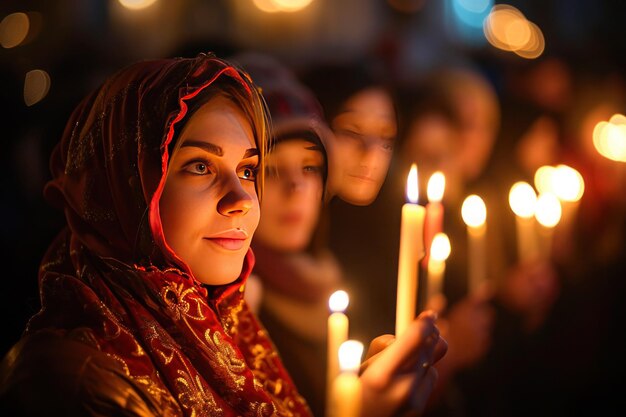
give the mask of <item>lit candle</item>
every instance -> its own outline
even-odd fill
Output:
[[[423,227],[425,215],[425,208],[417,204],[418,198],[418,180],[417,167],[413,163],[407,181],[407,197],[409,202],[403,205],[402,209],[397,288],[396,323],[396,336],[400,336],[412,321],[415,318],[418,280],[418,262],[424,256]]]
[[[516,231],[517,239],[518,261],[521,263],[526,263],[537,256],[535,222],[534,217],[537,199],[536,193],[530,184],[523,182],[517,182],[511,188],[509,195],[509,203],[512,210],[516,216]]]
[[[553,191],[552,191],[561,202],[562,206],[562,215],[559,228],[565,226],[570,227],[572,221],[576,214],[580,200],[584,193],[584,181],[582,176],[578,171],[571,167],[562,164],[557,166],[552,177]]]
[[[427,252],[422,264],[427,265],[430,254],[430,249],[434,236],[443,231],[443,217],[444,211],[442,201],[445,188],[445,177],[442,172],[438,171],[431,175],[427,187],[427,194],[428,202],[425,207],[426,211],[424,230],[424,241]]]
[[[363,344],[354,340],[348,340],[340,346],[338,354],[341,372],[333,381],[332,387],[327,409],[327,417],[357,417],[360,415],[362,398],[361,385],[358,374],[361,362],[361,358],[363,351]]]
[[[462,218],[467,226],[468,238],[468,290],[473,293],[480,287],[486,278],[486,207],[484,202],[478,195],[470,195],[464,201],[462,205]]]
[[[554,228],[560,221],[562,212],[560,203],[557,197],[551,193],[543,193],[538,196],[535,214],[536,221],[541,225],[540,229],[539,254],[544,259],[550,257],[552,249],[552,239]]]
[[[449,239],[447,235],[443,233],[439,233],[434,236],[431,246],[431,249],[428,264],[428,274],[427,289],[428,295],[427,300],[431,300],[436,296],[442,292],[443,278],[445,270],[445,262],[449,256],[451,251],[451,247]]]
[[[340,345],[348,339],[348,332],[349,322],[347,317],[344,312],[349,303],[349,298],[347,292],[340,290],[333,293],[329,299],[329,307],[332,312],[328,318],[327,343],[327,393],[329,392],[332,382],[339,373],[338,352]]]

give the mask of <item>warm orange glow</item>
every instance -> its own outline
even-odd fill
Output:
[[[593,142],[596,149],[602,156],[615,161],[626,162],[626,117],[620,114],[614,114],[609,121],[602,121],[596,124],[593,133]]]
[[[559,165],[554,170],[552,177],[552,191],[560,200],[570,202],[576,202],[582,198],[584,191],[584,181],[582,175],[575,169],[566,165]]]
[[[259,9],[264,12],[269,13],[273,13],[281,11],[281,8],[272,0],[253,0],[254,5]]]
[[[28,72],[25,77],[24,88],[24,101],[27,106],[31,106],[39,102],[45,98],[50,88],[51,82],[50,77],[46,71],[36,69]]]
[[[358,341],[354,340],[349,340],[342,343],[339,348],[338,352],[339,360],[339,365],[342,372],[356,372],[360,369],[361,359],[363,353],[364,347],[362,343]]]
[[[275,5],[281,9],[281,11],[290,12],[295,12],[303,9],[309,5],[314,0],[272,0]]]
[[[418,202],[419,190],[418,176],[418,172],[416,164],[412,164],[410,171],[407,178],[406,193],[408,199],[410,203],[416,204]]]
[[[525,16],[516,8],[510,5],[502,4],[494,6],[484,22],[483,29],[485,35],[489,43],[495,47],[504,50],[514,52],[522,57],[530,59],[535,58],[541,55],[545,48],[545,41],[541,31],[537,25],[527,20]]]
[[[432,174],[428,182],[427,189],[427,193],[428,201],[437,203],[442,201],[445,188],[445,177],[443,173],[439,171]]]
[[[535,187],[539,193],[548,192],[554,192],[553,187],[552,177],[556,168],[552,166],[543,166],[538,168],[534,176],[534,181]]]
[[[342,290],[338,290],[333,293],[329,298],[329,302],[328,302],[330,310],[334,312],[341,312],[345,311],[349,304],[349,297],[347,293]]]
[[[152,5],[157,1],[155,0],[119,0],[119,3],[124,7],[131,10],[139,10],[144,9]]]
[[[448,236],[444,233],[437,233],[433,239],[431,246],[430,258],[434,261],[442,262],[446,261],[449,256],[451,252],[451,247],[450,242]]]
[[[464,201],[462,205],[462,217],[466,225],[472,227],[479,227],[483,225],[486,221],[486,207],[484,201],[479,196],[475,195],[469,195]]]
[[[557,197],[551,193],[541,193],[537,199],[537,205],[535,215],[535,217],[540,224],[548,228],[553,228],[559,223],[562,213],[562,207]]]
[[[509,193],[509,203],[512,210],[517,216],[524,218],[530,218],[535,214],[537,199],[536,193],[530,184],[520,181],[513,185]]]
[[[26,38],[28,34],[30,26],[29,16],[25,13],[14,13],[6,16],[0,23],[0,44],[7,49],[19,46]]]

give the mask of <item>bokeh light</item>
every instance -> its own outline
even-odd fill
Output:
[[[333,293],[329,298],[329,307],[331,311],[336,312],[341,312],[345,311],[349,304],[349,298],[348,293],[342,290],[338,290]]]
[[[442,200],[445,189],[445,177],[443,173],[439,171],[432,174],[428,182],[427,189],[427,197],[429,202],[441,202]]]
[[[493,7],[488,16],[484,19],[483,29],[485,36],[490,44],[499,49],[507,51],[511,51],[524,58],[531,59],[539,57],[543,52],[545,48],[545,42],[542,31],[536,24],[527,20],[523,13],[513,6],[505,4],[501,4]]]
[[[354,340],[349,340],[342,343],[339,348],[338,352],[339,360],[339,365],[342,372],[356,372],[360,369],[361,360],[364,348],[363,344],[361,342]]]
[[[542,166],[536,170],[534,177],[534,183],[535,187],[539,193],[548,192],[553,192],[553,184],[552,177],[555,170],[555,167],[547,165],[546,166]]]
[[[536,211],[537,196],[535,191],[530,184],[521,181],[514,184],[511,188],[509,194],[509,203],[512,210],[517,216],[524,218],[532,218]]]
[[[152,5],[157,1],[155,0],[119,0],[119,3],[124,7],[131,10],[139,10],[144,9]]]
[[[480,227],[485,223],[486,219],[486,207],[484,202],[480,196],[476,195],[469,195],[464,201],[462,205],[462,217],[466,225],[472,227]]]
[[[584,181],[582,175],[572,167],[562,164],[554,169],[552,177],[552,192],[562,201],[571,202],[575,202],[581,199],[584,193]]]
[[[24,101],[27,106],[31,106],[39,102],[45,98],[50,88],[51,82],[49,74],[45,71],[38,69],[27,72],[25,77],[24,86]]]
[[[296,12],[301,10],[305,8],[311,4],[313,0],[253,0],[253,2],[258,9],[264,12],[270,13],[283,12]]]
[[[13,48],[20,45],[26,38],[29,32],[30,22],[28,15],[25,13],[18,12],[6,16],[0,23],[0,43],[5,49]]]
[[[615,114],[607,121],[601,121],[597,123],[593,131],[593,142],[596,149],[601,155],[613,161],[626,162],[626,117],[620,114]]]
[[[538,196],[536,206],[535,217],[540,224],[548,228],[553,228],[559,223],[562,213],[562,207],[556,195],[549,193],[543,193]]]
[[[451,252],[451,246],[450,241],[448,237],[445,233],[437,233],[434,237],[431,245],[430,258],[435,261],[444,262],[449,256]]]

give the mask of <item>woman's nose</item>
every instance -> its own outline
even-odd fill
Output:
[[[219,213],[225,216],[233,216],[246,214],[253,206],[253,198],[242,186],[239,180],[236,180],[229,184],[227,191],[219,201],[217,207]]]

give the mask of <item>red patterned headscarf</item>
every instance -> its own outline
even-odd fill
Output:
[[[127,377],[144,387],[162,409],[176,415],[197,416],[271,415],[308,416],[310,411],[293,385],[267,335],[243,301],[243,287],[255,260],[251,251],[246,255],[241,276],[231,284],[223,286],[205,286],[195,280],[190,270],[165,244],[158,208],[167,169],[170,145],[192,99],[207,86],[224,81],[234,83],[250,98],[251,108],[263,115],[264,111],[258,92],[244,73],[213,56],[203,54],[193,59],[177,59],[140,62],[117,73],[75,110],[51,159],[52,179],[45,189],[46,199],[64,210],[69,225],[51,245],[42,263],[39,274],[42,310],[29,321],[26,333],[31,334],[44,329],[51,329],[88,344],[119,362]],[[266,134],[267,125],[253,126],[257,141]]]

